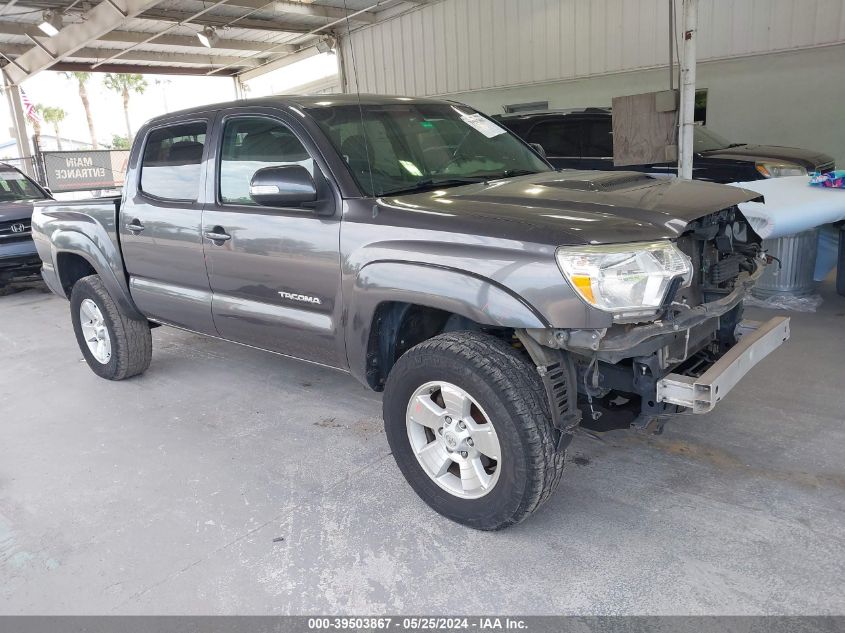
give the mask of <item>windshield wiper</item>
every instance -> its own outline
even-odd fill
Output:
[[[424,191],[432,188],[449,187],[486,182],[490,178],[484,177],[459,177],[438,180],[432,179],[424,179],[410,186],[384,192],[380,195],[399,195],[409,193]]]
[[[509,169],[502,172],[501,178],[507,178],[528,175],[540,173],[534,170],[520,169]]]

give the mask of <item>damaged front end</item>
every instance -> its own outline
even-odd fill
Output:
[[[583,425],[600,430],[630,426],[660,430],[668,416],[687,410],[693,413],[709,412],[756,363],[782,344],[789,336],[789,318],[778,317],[762,324],[742,320],[743,300],[763,272],[766,262],[759,238],[735,206],[692,221],[675,244],[692,262],[692,278],[688,284],[675,283],[671,285],[658,315],[647,322],[617,322],[604,329],[573,329],[527,330],[526,334],[541,346],[566,352],[573,366],[572,377],[576,381],[580,407],[587,418]]]

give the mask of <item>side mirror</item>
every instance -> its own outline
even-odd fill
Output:
[[[546,152],[542,145],[538,143],[529,143],[529,144],[538,154],[544,158],[548,157],[547,156]]]
[[[286,166],[268,167],[257,170],[251,179],[249,192],[253,201],[262,206],[287,207],[303,206],[316,201],[317,195],[315,182],[308,170],[300,165],[290,165]]]

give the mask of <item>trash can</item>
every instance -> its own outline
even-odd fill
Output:
[[[768,266],[753,289],[752,294],[763,299],[776,295],[803,296],[811,294],[815,291],[814,275],[818,240],[818,229],[814,229],[775,239],[763,240],[762,246],[766,253],[780,260],[780,268],[776,261]]]

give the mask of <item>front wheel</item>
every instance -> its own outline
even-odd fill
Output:
[[[418,495],[433,509],[452,520],[477,529],[492,530],[504,528],[524,520],[548,498],[560,482],[564,463],[564,451],[558,449],[558,435],[548,415],[545,392],[536,369],[511,346],[496,338],[476,332],[454,332],[434,337],[412,348],[399,359],[389,374],[384,397],[384,416],[387,438],[400,470]]]
[[[92,275],[81,279],[73,286],[70,301],[72,321],[78,344],[89,367],[100,377],[111,380],[121,380],[144,372],[149,366],[151,360],[152,344],[149,322],[132,318],[122,313],[119,307],[109,294],[98,275]]]

